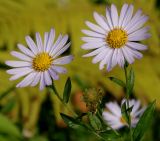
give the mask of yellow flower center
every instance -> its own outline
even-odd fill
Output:
[[[53,59],[50,55],[49,57],[49,54],[44,52],[39,54],[33,59],[33,64],[32,65],[34,70],[38,71],[39,73],[40,71],[43,72],[45,71],[48,70],[52,63]]]
[[[106,42],[108,43],[110,47],[115,48],[119,48],[123,46],[127,42],[128,38],[127,32],[126,31],[119,28],[114,28],[116,29],[111,30],[108,34],[106,38]]]

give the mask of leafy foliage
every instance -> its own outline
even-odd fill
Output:
[[[151,123],[154,116],[155,106],[156,102],[155,101],[153,102],[149,105],[148,106],[143,114],[140,119],[135,129],[134,128],[133,137],[133,141],[140,141],[148,128]]]
[[[70,78],[68,78],[65,85],[63,95],[63,101],[66,103],[68,103],[70,97],[71,91],[71,82]]]

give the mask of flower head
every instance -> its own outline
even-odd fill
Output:
[[[96,12],[93,14],[97,24],[94,24],[88,21],[86,21],[86,25],[92,30],[83,30],[81,31],[89,37],[82,37],[82,41],[87,42],[81,46],[83,49],[87,50],[91,49],[93,51],[83,56],[86,57],[95,56],[91,62],[96,63],[100,62],[99,68],[102,69],[104,68],[104,65],[107,65],[107,70],[110,71],[114,66],[118,65],[123,68],[125,63],[125,59],[130,65],[134,62],[135,58],[139,59],[143,56],[139,51],[148,49],[147,48],[147,46],[137,42],[146,39],[150,37],[150,34],[146,32],[148,32],[149,27],[143,27],[144,23],[148,20],[147,16],[143,15],[141,10],[138,10],[133,16],[133,5],[124,4],[119,15],[116,6],[112,3],[111,8],[107,7],[106,10],[106,16],[101,15]]]
[[[14,75],[9,79],[11,80],[15,80],[21,77],[26,77],[16,86],[19,87],[34,86],[38,84],[40,81],[40,90],[44,89],[44,87],[52,84],[52,79],[55,80],[59,79],[59,73],[66,73],[67,70],[63,67],[61,65],[67,64],[71,62],[74,56],[70,55],[64,57],[56,58],[64,52],[69,48],[71,43],[67,43],[68,37],[68,35],[59,35],[57,40],[55,40],[55,29],[50,29],[52,30],[48,33],[47,31],[44,35],[44,41],[43,43],[39,33],[36,33],[36,43],[32,40],[30,36],[26,36],[26,41],[29,48],[26,47],[21,44],[18,44],[18,47],[21,52],[13,51],[12,50],[11,55],[19,59],[18,61],[6,61],[6,65],[13,67],[13,69],[6,70],[8,71],[6,72],[12,75]]]
[[[91,88],[87,90],[86,90],[83,95],[83,99],[86,104],[87,107],[90,112],[96,113],[97,112],[97,108],[98,106],[102,101],[102,99],[104,95],[103,89],[99,88]]]
[[[103,113],[103,117],[104,119],[107,123],[109,125],[114,129],[119,129],[125,126],[127,126],[127,123],[123,117],[121,111],[121,107],[116,103],[118,102],[108,102],[110,103],[106,103],[106,109]],[[140,115],[143,113],[145,108],[140,108],[140,101],[132,100],[129,101],[129,106],[132,107],[133,105],[133,108],[130,114],[131,118],[131,126],[134,127],[135,127],[135,126],[139,120]],[[124,101],[123,99],[122,103],[122,105]]]

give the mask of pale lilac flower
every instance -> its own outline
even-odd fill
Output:
[[[44,87],[52,84],[52,79],[54,80],[58,80],[59,78],[59,73],[66,73],[67,70],[63,67],[61,65],[67,64],[71,62],[74,56],[70,55],[58,58],[59,56],[69,48],[71,43],[67,43],[68,39],[68,35],[66,35],[62,36],[61,33],[58,37],[56,41],[55,38],[55,29],[50,29],[52,30],[48,33],[47,31],[44,35],[44,42],[42,42],[42,39],[39,33],[36,33],[36,42],[33,41],[30,36],[26,36],[26,41],[29,48],[28,48],[21,44],[18,44],[18,47],[21,52],[13,51],[12,50],[11,55],[19,59],[20,60],[14,61],[6,61],[6,65],[13,67],[13,69],[6,70],[8,71],[6,72],[10,74],[13,76],[9,79],[11,80],[15,80],[21,77],[25,77],[24,78],[17,86],[17,87],[36,86],[39,82],[40,84],[40,90],[44,89]]]
[[[119,129],[125,126],[128,126],[127,123],[123,117],[122,118],[121,108],[118,104],[117,102],[108,102],[110,103],[106,103],[106,110],[104,110],[103,115],[103,117],[107,124],[113,128],[114,129]],[[140,117],[144,111],[146,109],[140,107],[141,105],[140,101],[132,100],[129,101],[129,106],[132,107],[133,105],[133,108],[131,112],[131,126],[134,127],[136,126],[137,122],[138,122]],[[124,101],[123,99],[122,104]]]
[[[112,3],[111,7],[107,7],[106,10],[106,14],[105,16],[101,15],[96,12],[94,12],[94,18],[96,22],[96,24],[94,24],[88,21],[86,21],[86,25],[91,29],[89,30],[83,30],[81,31],[89,37],[82,37],[82,41],[87,42],[81,46],[82,49],[88,50],[92,50],[91,52],[83,56],[86,57],[95,56],[91,62],[96,63],[100,62],[99,69],[103,69],[106,64],[107,68],[107,71],[109,71],[118,64],[119,66],[123,68],[125,63],[125,59],[129,64],[132,64],[135,60],[135,58],[140,59],[143,55],[138,51],[146,50],[147,46],[140,43],[138,42],[150,37],[150,34],[146,32],[148,32],[149,27],[143,27],[143,26],[148,19],[147,15],[143,15],[141,10],[138,10],[134,15],[133,13],[133,9],[134,9],[133,5],[124,4],[119,15],[116,6]]]

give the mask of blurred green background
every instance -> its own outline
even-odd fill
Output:
[[[81,112],[85,112],[86,108],[81,96],[82,96],[82,91],[85,85],[88,84],[92,87],[102,86],[105,90],[107,101],[115,99],[120,100],[124,95],[123,89],[115,85],[106,78],[109,76],[115,76],[119,78],[124,79],[123,71],[118,67],[109,73],[104,70],[99,72],[98,66],[91,63],[91,58],[84,58],[80,57],[87,51],[82,50],[80,47],[83,43],[80,38],[84,36],[80,31],[87,28],[84,23],[85,20],[93,21],[93,10],[103,14],[104,14],[106,5],[113,3],[116,4],[119,10],[122,6],[124,2],[131,3],[135,6],[135,11],[140,7],[146,15],[149,15],[149,20],[147,24],[152,29],[150,30],[152,37],[148,40],[143,42],[149,46],[149,49],[144,53],[144,57],[140,60],[136,61],[132,67],[134,68],[136,76],[136,80],[134,92],[134,96],[142,101],[144,105],[155,99],[157,100],[157,111],[151,128],[146,135],[147,140],[160,141],[160,125],[158,122],[160,119],[159,111],[160,107],[160,42],[160,0],[0,0],[0,95],[3,95],[8,94],[3,100],[0,96],[0,108],[1,112],[0,117],[0,141],[17,141],[21,140],[38,141],[50,141],[55,140],[59,141],[64,140],[68,141],[76,140],[78,141],[99,140],[83,130],[75,131],[66,127],[59,114],[60,112],[69,113],[60,103],[56,97],[48,91],[46,90],[39,92],[38,87],[32,88],[28,87],[19,89],[14,89],[15,85],[19,80],[12,82],[9,81],[9,75],[5,73],[7,68],[4,64],[5,60],[12,59],[9,51],[17,50],[16,43],[22,43],[26,45],[24,38],[27,35],[34,37],[35,32],[40,32],[43,37],[44,31],[49,31],[53,26],[56,30],[56,36],[60,33],[68,33],[72,42],[71,49],[67,52],[74,54],[75,58],[73,62],[67,66],[68,71],[67,75],[61,75],[59,80],[54,83],[61,94],[62,93],[65,82],[68,76],[71,76],[73,86],[72,89],[72,98],[70,104],[70,106],[75,108],[76,111]]]

